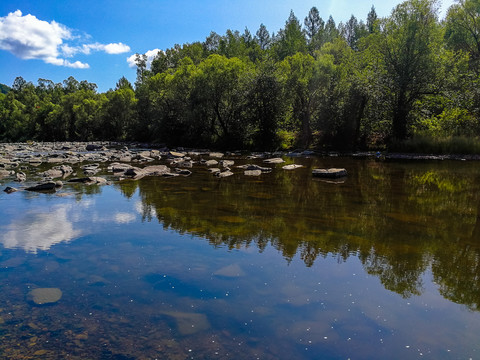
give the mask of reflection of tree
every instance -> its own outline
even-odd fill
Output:
[[[473,310],[480,310],[480,248],[477,240],[476,244],[460,241],[452,241],[451,245],[436,254],[432,267],[435,281],[439,284],[439,292],[446,298],[454,302],[464,304]]]
[[[311,176],[311,167],[331,167],[338,165],[339,159],[296,159],[304,168],[289,173],[278,168],[257,178],[244,177],[241,173],[226,179],[217,179],[202,168],[196,169],[191,177],[170,179],[156,178],[143,179],[137,183],[145,219],[155,215],[165,228],[204,237],[212,246],[233,249],[255,245],[261,251],[271,244],[289,261],[298,255],[308,266],[312,266],[318,256],[334,255],[341,261],[346,261],[351,255],[358,256],[368,273],[378,276],[384,287],[405,297],[421,294],[422,288],[422,275],[430,266],[444,296],[476,309],[480,303],[480,289],[467,284],[477,283],[480,272],[479,244],[468,239],[478,226],[480,213],[478,192],[471,191],[477,184],[474,175],[474,167],[467,163],[436,163],[406,164],[340,159],[349,172],[349,177],[344,184],[333,184],[314,180]],[[121,183],[122,190],[127,196],[132,193],[133,185]]]

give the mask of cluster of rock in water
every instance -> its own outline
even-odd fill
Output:
[[[235,164],[234,160],[223,159],[225,154],[203,150],[182,151],[183,149],[172,151],[166,148],[134,151],[123,145],[107,143],[34,143],[30,144],[0,144],[0,178],[12,178],[19,183],[28,184],[21,188],[30,191],[53,191],[63,186],[63,182],[58,179],[72,183],[99,184],[107,184],[109,180],[95,175],[102,170],[101,163],[108,163],[107,169],[117,180],[130,179],[139,179],[146,176],[159,176],[166,177],[189,176],[195,163],[204,165],[215,177],[224,178],[234,175],[232,169]],[[234,167],[241,170],[245,176],[257,176],[273,171],[269,165],[285,163],[278,153],[272,157],[262,160],[266,166],[261,166],[254,164],[238,165]],[[347,176],[346,169],[315,169],[312,174],[319,177],[332,178]],[[24,170],[31,170],[43,164],[52,164],[51,169],[36,173],[36,177],[40,176],[42,180],[36,183],[30,183]],[[290,164],[281,167],[285,170],[293,170],[303,166],[296,164]],[[81,177],[71,166],[75,164],[82,164],[80,168],[82,172]],[[168,165],[148,165],[146,164],[165,160]],[[8,187],[3,190],[8,193],[18,190],[13,187]],[[258,155],[252,155],[248,157],[254,159],[262,157]],[[310,155],[306,153],[297,153],[291,155]],[[240,155],[237,153],[230,153],[226,155]]]

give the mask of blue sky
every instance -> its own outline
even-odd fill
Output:
[[[372,5],[376,8],[377,14],[381,17],[389,15],[394,7],[402,1],[395,0],[318,0],[314,1],[282,0],[203,0],[84,0],[80,1],[60,0],[0,0],[0,82],[10,86],[18,75],[35,84],[40,77],[60,83],[70,76],[98,84],[98,90],[102,92],[114,87],[119,78],[125,76],[133,83],[135,79],[135,69],[130,66],[127,59],[136,53],[146,53],[155,49],[164,49],[187,42],[202,41],[213,31],[223,36],[227,29],[243,31],[247,27],[254,34],[262,22],[270,32],[276,32],[283,27],[291,9],[302,22],[311,7],[316,6],[325,21],[331,14],[337,23],[348,20],[352,14],[364,21]],[[444,16],[446,10],[455,0],[443,0],[440,16]]]

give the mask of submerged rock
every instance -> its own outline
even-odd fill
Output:
[[[58,302],[62,296],[62,291],[58,288],[38,288],[30,291],[27,295],[27,299],[38,305],[51,304]]]
[[[197,313],[191,313],[177,312],[171,311],[173,312],[162,312],[163,315],[173,318],[175,321],[178,332],[182,335],[192,335],[209,329],[210,325],[207,318],[205,314]]]

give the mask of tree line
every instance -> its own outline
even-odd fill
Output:
[[[223,36],[213,32],[203,41],[178,45],[158,53],[149,67],[146,55],[136,54],[137,78],[133,85],[123,76],[113,89],[99,94],[95,84],[70,78],[58,84],[41,78],[36,86],[20,77],[16,78],[11,88],[3,86],[0,95],[0,141],[34,140],[51,141],[127,140],[158,142],[173,146],[261,149],[265,150],[292,147],[334,149],[340,150],[387,147],[417,136],[436,138],[456,136],[477,137],[480,133],[480,86],[480,0],[459,0],[449,8],[446,18],[439,20],[437,1],[433,0],[408,0],[396,6],[389,17],[379,18],[373,6],[365,22],[352,15],[348,22],[336,24],[331,15],[325,22],[316,7],[312,8],[302,22],[291,12],[283,28],[276,33],[270,33],[263,23],[253,35],[247,28],[243,32],[228,30]]]

